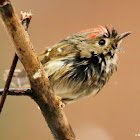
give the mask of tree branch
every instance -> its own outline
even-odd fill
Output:
[[[11,67],[7,78],[3,92],[1,99],[0,106],[0,114],[1,112],[5,102],[8,90],[12,79],[13,75],[14,72],[18,61],[18,57],[16,53],[15,53]],[[21,22],[26,32],[29,26],[30,21],[32,17],[31,11],[30,13],[24,12],[25,13],[21,12]]]
[[[3,92],[1,99],[0,106],[0,114],[1,112],[5,102],[8,90],[13,76],[14,71],[16,67],[18,60],[18,56],[15,54],[17,53],[15,53],[11,67],[7,78]]]
[[[15,10],[11,4],[10,0],[0,0],[0,6],[1,16],[5,25],[6,28],[13,41],[18,56],[26,71],[33,91],[33,95],[34,99],[39,106],[45,119],[47,122],[55,139],[58,140],[76,140],[75,134],[74,133],[71,127],[68,122],[66,117],[62,109],[59,105],[60,104],[56,97],[47,77],[45,77],[45,72],[43,68],[34,51],[33,46],[31,43],[27,34],[24,30],[15,12]]]
[[[20,89],[11,88],[7,91],[7,95],[18,96],[26,96],[33,97],[33,94],[31,89],[29,88],[22,88],[24,89],[20,88]],[[4,89],[0,89],[0,97],[2,94]]]

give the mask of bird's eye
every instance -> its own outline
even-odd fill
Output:
[[[106,41],[103,39],[102,39],[97,43],[101,46],[105,45]]]

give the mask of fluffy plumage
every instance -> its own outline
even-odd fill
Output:
[[[120,35],[119,36],[117,32],[114,28],[110,29],[101,26],[98,28],[84,30],[78,33],[72,35],[61,41],[50,48],[46,50],[39,55],[39,58],[46,72],[46,75],[49,77],[51,85],[52,85],[57,96],[61,96],[63,103],[68,103],[91,94],[92,95],[96,95],[105,84],[113,73],[117,66],[117,56],[116,51],[118,48],[118,44],[120,40],[130,34],[129,32]],[[21,73],[16,77],[20,78]]]

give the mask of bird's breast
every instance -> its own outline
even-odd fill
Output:
[[[115,54],[113,58],[107,59],[105,59],[105,63],[103,60],[100,64],[97,64],[95,65],[87,60],[82,62],[82,61],[75,63],[75,61],[71,60],[72,61],[62,60],[62,59],[49,62],[45,67],[47,76],[49,77],[51,84],[53,87],[55,91],[56,95],[62,97],[65,101],[70,100],[70,101],[75,100],[90,94],[94,95],[103,87],[110,77],[116,67],[117,63],[117,55]]]

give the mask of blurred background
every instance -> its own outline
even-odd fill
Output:
[[[140,137],[136,135],[140,133],[140,74],[140,48],[139,44],[140,28],[140,7],[139,9],[140,1],[136,0],[117,0],[69,0],[71,1],[63,0],[44,0],[40,1],[28,0],[12,0],[16,8],[16,10],[19,15],[20,11],[32,11],[33,15],[29,29],[30,38],[34,46],[37,53],[43,51],[45,47],[49,47],[64,38],[83,29],[95,27],[99,25],[113,25],[120,34],[127,31],[132,31],[132,35],[124,39],[121,45],[125,53],[118,53],[119,57],[118,70],[114,74],[106,85],[95,98],[91,97],[87,98],[66,106],[64,110],[71,125],[76,135],[79,140],[135,140],[140,139]],[[8,97],[2,113],[0,116],[0,140],[53,140],[53,138],[37,105],[34,101],[27,97]],[[4,84],[3,76],[4,70],[9,69],[14,55],[15,50],[8,35],[3,26],[2,22],[0,22],[0,88],[3,88]],[[23,68],[19,61],[18,68]]]

